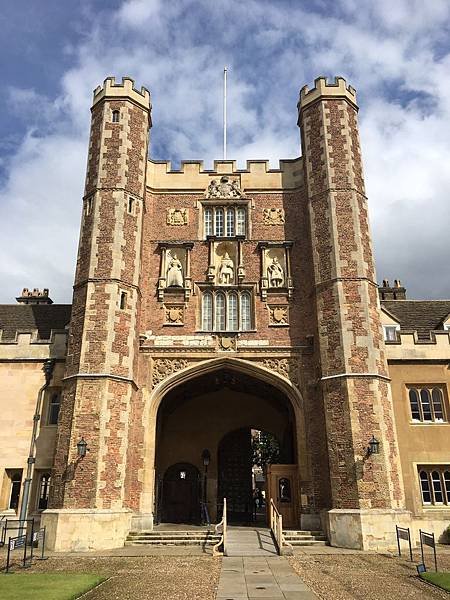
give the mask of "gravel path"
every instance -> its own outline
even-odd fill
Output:
[[[150,556],[148,557],[101,557],[83,558],[75,557],[53,558],[33,565],[32,573],[43,571],[81,573],[88,572],[110,577],[106,582],[84,596],[82,600],[214,600],[218,583],[221,565],[221,560],[205,556],[199,557],[183,556]]]
[[[321,600],[428,600],[449,599],[449,594],[419,580],[416,574],[416,565],[420,560],[419,555],[414,555],[415,563],[387,555],[359,553],[361,554],[306,555],[297,555],[288,559],[291,565],[304,581]],[[450,555],[439,557],[438,564],[440,570],[450,570]]]

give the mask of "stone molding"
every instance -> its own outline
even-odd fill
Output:
[[[266,358],[261,361],[261,365],[266,368],[274,372],[291,381],[291,383],[297,387],[299,387],[298,361],[293,358]]]
[[[188,360],[179,358],[158,358],[152,360],[152,387],[154,387],[166,379],[171,375],[183,369],[187,368],[189,364]]]

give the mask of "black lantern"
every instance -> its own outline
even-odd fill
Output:
[[[77,449],[78,457],[81,458],[85,457],[88,450],[87,446],[87,442],[83,439],[85,438],[83,436],[80,441],[77,444]]]
[[[202,457],[203,465],[207,468],[210,462],[210,453],[208,449],[204,449],[202,453]]]
[[[372,434],[372,438],[369,443],[368,450],[368,455],[377,454],[379,454],[379,447],[380,443]]]

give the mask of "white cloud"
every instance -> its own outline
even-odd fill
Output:
[[[64,73],[58,86],[61,91],[57,98],[45,98],[38,89],[11,89],[9,93],[18,113],[27,120],[31,127],[16,154],[7,161],[8,178],[0,194],[0,222],[9,222],[0,255],[1,301],[10,301],[22,287],[49,286],[56,301],[70,301],[84,176],[92,90],[108,75],[129,75],[152,90],[154,126],[150,143],[155,158],[204,159],[207,166],[221,156],[221,82],[223,65],[229,65],[229,155],[244,166],[246,159],[269,158],[276,167],[279,159],[299,156],[299,134],[295,123],[298,88],[320,74],[343,74],[358,91],[363,151],[379,277],[400,277],[415,297],[450,296],[450,281],[445,277],[448,249],[447,238],[450,140],[447,134],[450,117],[450,54],[446,39],[450,12],[449,2],[437,0],[430,4],[406,0],[391,1],[343,0],[332,11],[308,12],[302,3],[287,8],[284,2],[230,1],[225,4],[206,0],[163,3],[158,0],[128,0],[117,10],[93,16],[91,30],[71,49],[72,67]]]

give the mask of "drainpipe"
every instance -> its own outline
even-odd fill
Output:
[[[19,519],[21,523],[19,523],[20,527],[19,535],[22,535],[22,522],[27,519],[28,507],[31,485],[32,483],[33,469],[35,461],[35,448],[38,431],[38,427],[41,416],[41,410],[43,394],[48,387],[51,381],[55,364],[55,359],[48,359],[44,361],[43,369],[45,378],[45,383],[39,390],[36,403],[35,413],[33,419],[33,427],[31,439],[29,455],[27,461],[27,471],[23,486],[23,490],[20,511]]]

